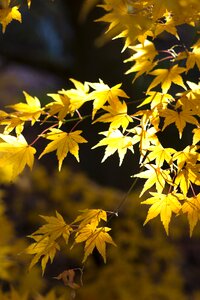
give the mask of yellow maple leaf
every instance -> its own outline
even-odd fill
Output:
[[[58,114],[58,118],[60,122],[61,121],[65,118],[66,115],[70,113],[69,104],[70,106],[70,100],[68,96],[67,95],[53,94],[48,94],[54,101],[55,102],[51,102],[46,105],[46,108],[50,110],[48,112],[50,116],[54,116],[57,114]]]
[[[186,110],[186,109],[181,111],[177,110],[177,111],[169,109],[166,109],[162,111],[160,115],[165,118],[164,123],[164,125],[162,129],[163,130],[169,125],[173,123],[175,123],[176,126],[179,132],[179,137],[181,138],[182,136],[183,130],[185,127],[187,122],[195,125],[198,125],[198,123],[197,119],[193,116],[194,114],[195,113],[190,110]]]
[[[140,161],[141,162],[145,156],[150,146],[151,147],[153,145],[159,145],[159,141],[156,135],[156,134],[158,131],[155,127],[151,127],[147,129],[143,129],[146,127],[144,123],[144,128],[137,126],[131,129],[128,129],[127,131],[135,134],[132,139],[132,143],[134,144],[138,142],[139,142],[139,148],[141,156]],[[141,122],[142,123],[143,119]],[[145,124],[145,121],[144,122]]]
[[[176,152],[176,150],[172,148],[162,148],[164,147],[160,144],[155,146],[150,146],[148,149],[148,151],[151,151],[146,157],[143,163],[145,164],[150,162],[153,160],[155,160],[155,163],[159,168],[160,166],[161,168],[165,161],[170,165],[171,165],[173,161],[172,156],[172,154]]]
[[[39,100],[37,97],[33,97],[28,94],[29,93],[23,92],[27,103],[22,103],[22,102],[12,105],[7,106],[13,109],[17,112],[17,116],[20,117],[21,120],[26,121],[31,120],[31,124],[34,125],[34,124],[39,118],[43,110],[41,107],[41,105]]]
[[[130,2],[114,0],[110,1],[105,0],[103,4],[99,6],[105,9],[107,13],[96,21],[100,21],[109,23],[108,29],[106,33],[110,33],[111,38],[125,38],[125,43],[124,47],[122,51],[123,51],[132,44],[134,44],[136,40],[148,31],[151,26],[152,22],[151,18],[147,15],[148,7],[148,1],[138,1]],[[134,13],[134,18],[133,16]]]
[[[167,183],[171,185],[173,185],[172,179],[171,179],[169,170],[164,170],[159,167],[156,165],[150,164],[146,164],[145,167],[149,169],[134,175],[133,177],[144,178],[146,178],[147,179],[140,194],[140,197],[149,189],[153,186],[155,185],[156,189],[159,192],[157,193],[162,193],[163,190],[166,184]]]
[[[147,217],[144,223],[144,225],[152,219],[156,217],[160,214],[161,222],[162,222],[164,227],[167,234],[168,236],[169,230],[169,224],[171,219],[172,213],[173,212],[176,214],[178,214],[181,208],[181,205],[180,200],[184,199],[183,195],[179,193],[168,193],[170,194],[155,193],[151,192],[150,194],[153,196],[142,202],[140,203],[143,204],[151,205],[151,206],[148,211]]]
[[[167,108],[168,104],[176,100],[174,98],[172,95],[168,94],[161,93],[156,91],[152,91],[147,93],[148,97],[137,107],[140,107],[144,105],[146,105],[150,103],[150,106],[152,110],[156,108],[159,110],[161,110]]]
[[[93,123],[100,122],[107,123],[111,123],[109,129],[109,130],[118,129],[121,125],[124,131],[128,126],[130,122],[133,122],[132,118],[127,114],[127,105],[124,101],[122,102],[117,99],[119,98],[114,98],[116,99],[112,99],[111,104],[110,106],[103,106],[102,108],[109,113],[104,114],[94,121]]]
[[[124,62],[128,61],[132,61],[134,60],[136,61],[141,60],[139,61],[146,60],[153,61],[156,55],[158,55],[158,53],[155,47],[154,43],[146,39],[143,43],[138,44],[134,46],[131,46],[128,48],[132,50],[137,53],[135,53],[128,59]]]
[[[13,6],[15,7],[8,7],[1,9],[0,10],[0,22],[2,25],[2,31],[4,34],[7,26],[13,19],[19,21],[21,24],[21,14],[18,9],[20,8],[17,6]],[[10,2],[11,1],[9,1],[8,6]]]
[[[107,232],[111,230],[111,228],[106,227],[102,227],[96,228],[95,224],[87,224],[87,225],[80,229],[77,233],[75,239],[75,243],[78,243],[85,242],[83,263],[85,262],[87,258],[93,251],[95,247],[96,247],[98,251],[101,255],[102,256],[105,263],[106,263],[106,243],[112,244],[112,245],[116,246],[116,245],[109,234]]]
[[[75,88],[74,88],[67,90],[62,89],[62,90],[58,92],[61,95],[65,96],[69,98],[69,111],[72,116],[76,110],[77,111],[85,102],[92,100],[91,99],[88,94],[89,92],[89,86],[87,82],[84,83],[84,84],[74,79],[70,78],[70,81],[74,84]]]
[[[59,247],[58,243],[51,239],[50,238],[49,236],[37,235],[33,235],[35,236],[29,236],[36,241],[26,248],[25,252],[28,254],[35,255],[30,264],[29,269],[31,269],[41,258],[42,273],[44,274],[45,269],[49,258],[52,264],[54,258],[57,251],[58,250],[60,250],[60,245]]]
[[[53,141],[49,143],[41,154],[39,158],[39,159],[44,155],[50,152],[55,151],[59,162],[59,171],[61,170],[62,164],[65,157],[67,156],[68,152],[69,152],[76,157],[75,158],[79,161],[79,143],[84,143],[88,142],[80,135],[83,132],[78,130],[73,132],[68,133],[63,131],[59,129],[52,128],[49,133],[48,133],[43,136],[47,139],[52,140]]]
[[[133,84],[134,83],[136,79],[140,76],[145,73],[148,74],[157,64],[157,62],[153,62],[148,60],[137,60],[133,66],[127,71],[126,72],[125,74],[129,74],[132,73],[137,72],[133,80]],[[130,60],[125,60],[125,62],[127,62]]]
[[[193,144],[197,145],[196,144],[200,141],[200,128],[195,128],[195,130],[194,128],[192,132],[194,133],[193,138]]]
[[[17,136],[21,134],[24,129],[24,121],[14,115],[12,116],[11,114],[11,118],[9,120],[5,120],[5,121],[1,123],[3,124],[7,124],[7,125],[4,129],[3,133],[5,134],[9,134],[10,133],[15,129],[16,134]]]
[[[200,221],[200,194],[197,194],[199,195],[193,197],[187,198],[187,199],[183,205],[182,208],[183,213],[187,213],[187,217],[189,222],[190,230],[190,236],[192,236],[193,231],[198,221],[199,219]]]
[[[173,161],[177,161],[177,168],[179,172],[182,169],[186,163],[190,163],[194,165],[196,164],[199,159],[200,161],[200,154],[198,153],[199,149],[199,147],[194,145],[190,145],[186,147],[181,151],[177,151],[173,156]]]
[[[187,163],[185,167],[180,170],[180,172],[178,172],[177,176],[176,176],[174,184],[178,187],[178,185],[182,193],[186,196],[189,189],[192,183],[196,185],[200,185],[200,168],[199,164],[193,165],[195,164],[189,163]]]
[[[120,97],[129,98],[126,94],[121,88],[120,90],[121,84],[118,84],[110,88],[110,87],[101,80],[98,80],[101,82],[97,83],[92,83],[88,82],[88,85],[92,87],[95,90],[88,95],[88,99],[94,99],[93,104],[93,108],[92,117],[93,119],[97,111],[98,110],[103,107],[106,102],[108,101],[108,102],[112,101],[113,98]]]
[[[28,145],[23,135],[18,135],[20,136],[16,137],[9,135],[0,134],[0,137],[3,141],[0,142],[0,163],[1,167],[9,165],[12,169],[12,173],[11,180],[14,180],[24,169],[27,164],[31,170],[33,165],[34,159],[34,154],[36,153],[36,149]]]
[[[77,217],[74,221],[73,223],[80,223],[79,225],[79,229],[87,224],[93,224],[94,228],[95,226],[96,228],[101,220],[107,221],[107,214],[104,210],[100,209],[86,209],[79,212],[83,213]]]
[[[24,128],[24,122],[26,121],[21,120],[15,113],[11,114],[5,113],[4,111],[0,111],[0,123],[1,125],[5,125],[5,127],[3,131],[3,133],[7,135],[15,129],[16,135],[20,135],[22,132]]]
[[[200,71],[200,39],[190,48],[194,48],[193,49],[191,52],[187,52],[187,58],[186,65],[187,71],[194,68],[195,65],[195,63]]]
[[[103,162],[110,156],[114,154],[117,150],[119,156],[120,162],[119,160],[119,165],[121,165],[123,161],[124,157],[127,152],[128,149],[134,153],[133,146],[133,145],[135,142],[133,138],[128,136],[124,136],[121,132],[121,131],[117,129],[111,132],[109,131],[101,132],[98,134],[102,134],[106,137],[102,139],[99,143],[95,145],[95,146],[91,148],[94,149],[97,147],[103,146],[107,146],[105,150],[105,153],[103,158],[102,161]]]
[[[163,31],[167,31],[169,33],[173,35],[178,39],[179,39],[179,37],[177,33],[176,24],[172,16],[171,12],[167,11],[163,16],[164,22],[164,24],[162,19],[162,21],[157,23],[155,27],[154,33],[155,37],[162,33]]]
[[[61,236],[63,237],[66,243],[68,243],[68,241],[70,234],[73,230],[72,230],[71,226],[67,225],[64,220],[62,216],[56,211],[56,217],[52,216],[40,216],[48,223],[42,226],[31,235],[29,237],[37,236],[38,235],[49,236],[49,240],[55,240],[59,238]]]
[[[140,44],[135,45],[137,46],[130,46],[129,48],[135,52],[132,56],[124,61],[125,62],[130,62],[134,61],[135,62],[134,66],[129,69],[126,73],[127,74],[134,72],[138,72],[137,73],[133,81],[133,82],[140,76],[144,73],[148,74],[156,65],[158,63],[153,61],[155,57],[158,53],[155,48],[154,44],[150,41],[146,39]]]
[[[147,92],[148,92],[153,88],[158,85],[161,84],[161,88],[163,93],[167,93],[167,92],[170,88],[172,83],[173,83],[182,87],[185,89],[187,89],[184,83],[182,78],[179,74],[183,73],[187,69],[177,66],[179,65],[174,65],[174,66],[168,69],[157,69],[149,73],[151,75],[153,75],[157,77],[153,80],[148,88]]]

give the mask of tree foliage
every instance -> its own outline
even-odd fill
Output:
[[[200,135],[199,122],[199,109],[200,87],[199,77],[200,63],[200,43],[199,32],[200,4],[198,0],[174,0],[162,1],[152,0],[144,1],[122,0],[102,0],[99,5],[104,11],[103,16],[96,21],[107,23],[108,27],[106,33],[111,39],[122,38],[124,45],[122,51],[126,51],[130,56],[124,61],[132,64],[126,73],[130,74],[134,73],[133,84],[141,76],[147,78],[148,84],[144,90],[144,98],[140,100],[137,108],[132,109],[136,99],[130,99],[120,82],[111,87],[101,79],[97,82],[81,82],[75,79],[70,79],[72,87],[60,90],[53,94],[49,94],[49,103],[43,106],[38,98],[24,92],[26,102],[20,102],[11,106],[5,111],[0,111],[0,123],[3,132],[0,136],[0,160],[2,168],[8,167],[10,180],[14,180],[27,166],[31,169],[36,158],[40,159],[51,152],[55,152],[58,160],[58,169],[61,170],[64,159],[71,154],[79,161],[79,151],[87,141],[87,132],[80,130],[83,120],[87,120],[92,127],[96,122],[105,123],[107,129],[99,134],[104,136],[91,148],[106,147],[102,162],[117,152],[121,166],[129,149],[133,155],[137,146],[140,156],[138,163],[141,172],[132,176],[145,180],[140,196],[144,194],[148,197],[141,204],[150,205],[145,224],[159,215],[166,232],[168,235],[170,222],[173,215],[187,214],[191,236],[200,216],[199,212],[200,200],[198,189],[200,185],[199,148]],[[67,244],[69,237],[74,239],[72,246],[79,243],[84,243],[84,251],[83,264],[95,248],[96,248],[106,262],[106,243],[115,245],[109,233],[110,229],[107,225],[110,219],[107,212],[103,208],[83,210],[69,225],[57,211],[55,216],[41,216],[47,222],[30,236],[35,241],[26,249],[27,253],[34,255],[30,267],[34,266],[40,259],[43,273],[48,261],[53,261],[56,253],[60,248],[59,242],[62,237]],[[0,18],[3,33],[13,18],[21,22],[21,16],[18,5],[14,5],[11,1],[1,1]],[[163,144],[163,137],[169,126],[175,126],[177,131],[175,138],[179,144],[187,128],[190,133],[187,145],[178,148]],[[33,141],[28,142],[24,129],[31,131],[38,122],[41,126],[41,131]],[[168,36],[172,42],[164,48],[160,49],[159,40],[162,36]],[[188,42],[185,38],[183,27],[194,31],[193,38]],[[38,153],[37,144],[40,139],[45,139],[46,145],[43,150]],[[113,215],[119,213],[119,207],[113,207]],[[89,108],[89,115],[84,115],[84,107]],[[97,1],[88,1],[88,7]],[[29,8],[32,1],[27,1]],[[87,6],[83,9],[87,12]]]

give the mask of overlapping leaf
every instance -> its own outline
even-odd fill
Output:
[[[75,219],[73,223],[79,223],[79,228],[83,227],[88,224],[93,224],[94,227],[96,227],[98,226],[100,221],[102,220],[107,221],[107,214],[104,210],[100,209],[86,209],[81,211],[81,215],[80,215]]]
[[[90,87],[91,87],[95,90],[89,94],[88,97],[90,99],[94,99],[93,104],[93,108],[92,117],[94,118],[95,115],[97,111],[98,110],[104,106],[104,105],[107,101],[109,102],[116,98],[117,97],[129,98],[126,94],[121,88],[120,90],[121,84],[118,84],[110,88],[110,87],[101,80],[100,81],[99,83],[88,83]]]
[[[133,122],[132,118],[127,114],[127,104],[124,102],[119,101],[118,98],[116,98],[109,102],[112,104],[109,106],[103,106],[102,108],[106,111],[108,111],[108,113],[104,114],[100,117],[94,121],[94,123],[97,122],[110,123],[109,131],[110,130],[117,129],[121,126],[123,129],[124,130],[127,128],[130,122]]]
[[[187,89],[180,74],[184,72],[185,72],[185,68],[179,67],[178,65],[174,65],[174,66],[168,69],[157,69],[149,73],[151,75],[157,76],[156,77],[151,83],[148,88],[147,92],[148,92],[155,87],[160,84],[161,84],[162,93],[167,93],[170,88],[172,83],[173,83],[180,86],[185,89]]]
[[[176,111],[171,109],[166,109],[162,111],[161,116],[165,118],[164,123],[164,125],[162,129],[163,130],[168,126],[174,122],[179,132],[179,136],[181,139],[183,131],[186,125],[186,123],[197,125],[198,123],[197,119],[194,117],[194,113],[190,110],[186,110],[186,109],[179,111],[180,110]]]
[[[186,213],[188,218],[190,229],[190,236],[192,236],[193,231],[198,221],[199,219],[200,221],[200,194],[197,194],[199,195],[193,197],[187,198],[187,199],[183,205],[182,208],[183,213]]]
[[[142,178],[146,178],[147,179],[141,192],[140,195],[141,196],[149,189],[155,185],[156,189],[158,193],[162,193],[163,190],[166,184],[167,183],[171,185],[173,184],[172,180],[170,176],[170,172],[169,170],[165,170],[155,165],[151,164],[146,164],[145,167],[149,170],[144,171],[134,175],[134,177]]]
[[[75,243],[80,243],[85,242],[84,251],[84,255],[83,262],[85,262],[87,258],[93,251],[95,247],[96,247],[98,251],[101,255],[103,258],[104,262],[106,262],[106,243],[112,244],[112,245],[116,246],[111,237],[108,233],[111,229],[112,228],[104,227],[99,227],[97,228],[94,223],[92,224],[88,224],[78,231],[75,238]]]
[[[31,170],[33,165],[34,159],[34,154],[36,153],[36,149],[33,147],[28,145],[23,135],[18,135],[20,136],[16,137],[9,135],[0,134],[0,138],[3,140],[0,143],[0,161],[1,167],[6,166],[10,166],[12,170],[12,173],[11,180],[14,180],[24,169],[27,164]]]
[[[55,217],[51,216],[50,217],[46,216],[41,216],[47,223],[41,227],[31,235],[29,237],[35,241],[26,249],[26,253],[34,255],[30,265],[30,269],[41,259],[42,272],[44,273],[48,260],[52,262],[58,249],[60,251],[60,247],[56,240],[62,235],[67,245],[70,233],[74,230],[72,230],[71,226],[67,225],[62,216],[57,212]]]
[[[22,103],[22,102],[12,105],[8,106],[17,112],[16,115],[17,116],[22,120],[24,121],[31,120],[32,125],[34,125],[35,121],[37,121],[42,113],[43,109],[42,110],[41,105],[39,100],[37,97],[33,97],[28,94],[29,93],[23,92],[27,103]]]
[[[29,268],[30,269],[41,259],[42,272],[44,273],[47,263],[49,260],[50,258],[51,263],[52,263],[58,249],[59,251],[60,249],[60,247],[58,243],[51,239],[50,238],[49,236],[37,235],[31,236],[34,241],[36,241],[30,245],[26,250],[26,253],[34,255],[34,257],[31,262]]]
[[[152,219],[156,217],[160,214],[161,222],[162,222],[167,234],[169,233],[169,224],[171,219],[172,213],[173,212],[176,214],[178,214],[181,208],[181,204],[180,201],[184,199],[183,195],[179,193],[168,193],[170,194],[155,193],[151,192],[150,194],[153,196],[142,202],[140,203],[150,205],[152,206],[149,208],[147,217],[144,224],[145,224]]]
[[[67,225],[62,216],[56,211],[56,216],[41,216],[47,223],[39,228],[39,229],[32,234],[31,237],[39,235],[48,236],[49,236],[49,240],[55,240],[62,236],[67,244],[69,239],[70,233],[72,230],[71,226]]]

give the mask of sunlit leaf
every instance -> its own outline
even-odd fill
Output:
[[[47,140],[48,139],[53,141],[49,143],[41,154],[39,158],[40,158],[44,155],[50,152],[55,151],[59,162],[59,170],[61,170],[62,164],[65,157],[67,156],[68,152],[70,152],[79,162],[79,143],[86,143],[87,141],[80,135],[82,132],[81,130],[68,133],[63,131],[59,129],[52,128],[49,133],[44,136]]]

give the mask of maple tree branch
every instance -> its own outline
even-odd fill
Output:
[[[195,197],[196,197],[196,193],[195,192],[192,184],[190,182],[190,187],[194,196]]]
[[[138,177],[136,178],[135,179],[131,185],[129,189],[124,196],[116,208],[112,213],[108,219],[107,223],[109,223],[113,217],[114,216],[118,216],[120,210],[125,203],[127,201],[128,197],[135,186],[139,178]],[[143,166],[142,170],[144,168]]]

